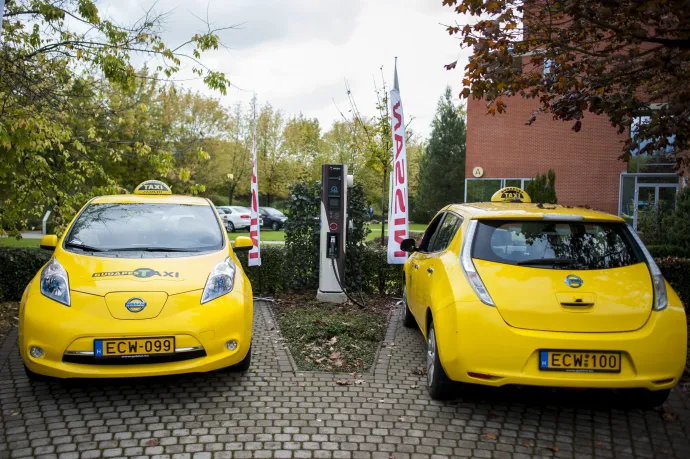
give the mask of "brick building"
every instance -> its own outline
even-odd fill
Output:
[[[638,213],[647,207],[661,201],[674,202],[679,185],[678,175],[674,173],[672,164],[649,157],[637,157],[627,163],[617,158],[629,133],[619,134],[606,118],[586,113],[580,133],[571,129],[573,123],[554,120],[548,115],[537,116],[537,121],[530,126],[525,125],[531,114],[538,106],[538,101],[517,97],[506,98],[507,113],[494,115],[486,115],[486,101],[470,99],[467,108],[467,141],[465,202],[487,201],[495,191],[505,186],[524,187],[525,181],[552,168],[556,174],[556,191],[560,205],[584,205],[625,217],[631,224],[636,225]]]

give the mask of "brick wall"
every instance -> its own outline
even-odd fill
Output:
[[[484,178],[513,178],[532,177],[553,168],[556,174],[556,188],[559,204],[570,205],[585,205],[617,215],[620,173],[626,170],[626,164],[618,158],[628,133],[619,135],[606,119],[586,113],[580,133],[571,130],[573,122],[554,121],[549,115],[540,115],[531,127],[525,124],[532,112],[538,105],[536,101],[516,97],[507,99],[507,114],[486,115],[486,101],[469,99],[467,110],[467,144],[466,177],[472,178],[473,167],[480,166],[484,169]]]

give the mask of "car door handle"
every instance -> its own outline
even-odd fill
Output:
[[[417,264],[415,264],[413,265],[414,269],[418,269],[419,267],[419,265]]]
[[[429,267],[428,269],[427,267],[427,271],[430,275],[431,274],[434,272],[433,268]]]

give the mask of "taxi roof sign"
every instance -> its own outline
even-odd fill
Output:
[[[491,202],[498,202],[521,203],[530,203],[532,202],[530,197],[525,191],[520,188],[516,187],[506,187],[497,191],[491,198]]]
[[[148,180],[143,182],[136,187],[134,191],[134,195],[171,195],[172,191],[168,185],[160,181],[156,180]]]

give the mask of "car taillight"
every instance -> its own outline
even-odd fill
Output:
[[[476,270],[471,257],[471,250],[473,241],[477,226],[477,220],[471,220],[468,225],[467,231],[465,236],[461,253],[461,265],[466,276],[470,284],[477,295],[482,302],[490,306],[495,306],[495,305],[488,291]]]
[[[665,280],[659,268],[655,262],[653,257],[639,237],[634,229],[630,227],[630,232],[645,256],[651,275],[654,292],[654,297],[653,310],[660,311],[665,309],[668,305],[668,296],[665,283]]]
[[[246,219],[250,218],[250,215],[246,214],[242,214],[244,215],[240,215],[240,218]]]

